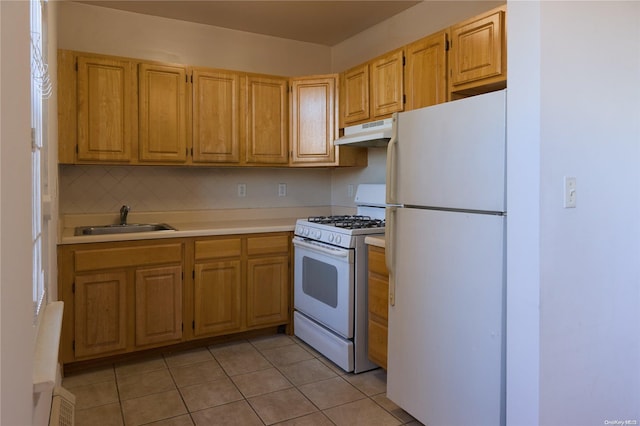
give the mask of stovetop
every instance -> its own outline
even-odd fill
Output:
[[[296,221],[295,235],[307,239],[326,243],[345,248],[354,248],[357,244],[357,239],[366,237],[367,235],[378,234],[383,234],[385,223],[383,219],[378,219],[360,215],[347,216],[326,216],[310,217],[306,219],[300,219]]]
[[[322,216],[308,217],[307,222],[334,226],[339,228],[350,229],[379,228],[384,228],[385,224],[384,219],[377,219],[362,215],[336,215],[332,216]]]

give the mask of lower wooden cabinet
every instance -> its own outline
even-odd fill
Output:
[[[135,351],[179,342],[182,338],[183,304],[182,290],[183,282],[184,241],[163,240],[156,242],[126,242],[85,244],[60,246],[58,254],[59,268],[59,290],[65,305],[62,334],[61,357],[63,363]]]
[[[143,268],[137,269],[135,275],[135,340],[136,346],[179,341],[182,336],[182,265],[175,266]]]
[[[241,288],[242,282],[241,263],[239,259],[224,261],[200,263],[195,264],[194,295],[194,320],[193,327],[195,336],[206,336],[241,330]]]
[[[74,310],[75,318],[75,345],[75,356],[82,357],[124,351],[127,345],[127,273],[122,271],[80,275],[75,278],[75,286]],[[65,315],[70,307],[65,299],[66,308]]]
[[[283,324],[287,322],[289,317],[290,274],[289,267],[289,250],[291,238],[290,234],[281,234],[247,238],[247,326],[251,328],[266,325]]]
[[[60,355],[63,364],[144,350],[207,337],[220,336],[256,329],[290,324],[291,314],[291,232],[270,233],[212,237],[63,245],[58,248],[59,291],[61,300],[65,302]]]
[[[385,261],[385,249],[375,246],[368,246],[368,353],[369,359],[387,370],[388,332],[388,304],[389,276]]]
[[[253,234],[246,236],[232,236],[212,237],[195,240],[194,289],[194,320],[193,324],[194,336],[199,337],[221,335],[262,327],[288,324],[290,317],[290,271],[289,264],[291,233]]]

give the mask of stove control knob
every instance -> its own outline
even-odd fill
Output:
[[[296,230],[296,234],[298,234],[298,235],[302,234],[303,230],[302,232],[303,229],[302,226],[297,226]]]
[[[308,236],[309,234],[309,229],[307,228],[303,228],[303,232],[304,236]]]
[[[329,242],[333,242],[335,237],[334,234],[329,234],[328,238]]]
[[[341,242],[341,236],[339,235],[338,234],[335,238],[335,242],[338,244],[342,243]]]
[[[316,231],[314,236],[316,240],[321,240],[321,239],[322,234],[320,230]]]

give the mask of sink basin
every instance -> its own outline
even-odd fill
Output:
[[[159,224],[129,224],[123,225],[117,224],[113,225],[89,226],[79,227],[75,228],[75,236],[88,235],[96,235],[117,234],[126,233],[149,232],[171,230],[175,231],[176,229],[165,223]]]

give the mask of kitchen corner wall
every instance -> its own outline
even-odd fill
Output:
[[[58,48],[152,60],[287,76],[298,76],[338,72],[505,2],[494,1],[423,2],[333,47],[323,46],[164,18],[149,16],[79,3],[66,1],[58,3]],[[157,210],[328,205],[353,208],[355,190],[360,183],[385,183],[385,148],[369,148],[368,167],[327,170],[308,169],[294,170],[285,169],[215,168],[146,167],[60,166],[60,214],[91,212],[110,212],[124,203],[140,203],[132,206],[139,211]],[[288,197],[277,197],[277,183],[288,183]],[[247,183],[247,197],[237,197],[237,183]]]
[[[100,166],[59,166],[59,214],[117,212],[122,204],[128,204],[136,211],[161,211],[233,208],[284,207],[331,205],[331,171],[327,169],[247,168],[228,168]],[[286,76],[300,76],[331,72],[329,47],[277,38],[176,20],[144,15],[73,2],[58,2],[58,48],[159,61]],[[237,186],[240,182],[246,184],[246,197],[237,197]],[[279,183],[287,183],[287,196],[278,197]]]

